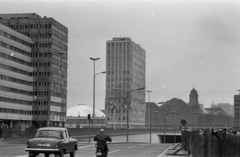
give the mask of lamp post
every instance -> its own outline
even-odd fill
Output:
[[[127,92],[127,141],[128,143],[128,136],[129,122],[129,109],[130,101],[128,100],[130,97],[129,98],[130,93],[137,90],[142,90],[146,88],[144,87],[140,87],[142,88],[139,88],[128,91],[121,90],[117,88],[112,88],[112,90],[121,91]]]
[[[152,127],[152,115],[151,104],[149,107],[149,115],[150,123],[149,123],[150,125],[149,129],[150,135],[150,144],[151,142]],[[154,116],[155,114],[156,113],[157,113],[159,112],[155,110],[153,115]],[[165,102],[158,102],[160,103],[156,103],[158,104],[162,104]],[[154,118],[153,116],[154,122],[155,122],[155,116]],[[147,90],[147,92],[148,92],[148,91]],[[155,124],[155,125],[156,125],[157,124]]]
[[[80,121],[79,118],[80,120],[80,115],[78,111],[78,124],[80,129]]]
[[[148,93],[148,102],[150,102],[150,93],[153,91],[147,91]]]
[[[94,126],[95,120],[94,122],[95,118],[95,75],[96,77],[95,72],[95,61],[101,59],[99,58],[89,58],[94,61],[94,65],[93,78],[93,128]]]
[[[150,93],[153,91],[147,91],[148,93],[148,102],[150,102]],[[152,128],[151,127],[151,123],[150,125],[151,121],[151,117],[150,115],[149,122],[149,128]],[[149,106],[149,116],[151,113],[150,114],[151,106]],[[150,136],[151,137],[151,133]],[[149,139],[151,140],[151,138]],[[151,143],[151,141],[149,142]],[[150,130],[151,130],[152,129],[150,129]]]

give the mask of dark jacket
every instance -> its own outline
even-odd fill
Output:
[[[106,145],[107,141],[110,142],[112,142],[112,139],[107,135],[103,134],[99,133],[101,134],[97,134],[94,138],[94,141],[97,141],[97,144],[102,144]]]

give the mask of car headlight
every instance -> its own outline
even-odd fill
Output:
[[[60,142],[58,140],[55,144],[55,148],[58,148],[58,146]]]
[[[27,141],[26,145],[27,149],[30,145],[30,141]]]

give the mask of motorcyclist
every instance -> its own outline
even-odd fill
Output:
[[[107,141],[110,142],[112,142],[112,140],[109,136],[104,134],[104,129],[100,129],[100,133],[98,134],[94,137],[94,141],[97,141],[97,145],[103,145],[104,147],[104,149],[107,157],[108,151]]]

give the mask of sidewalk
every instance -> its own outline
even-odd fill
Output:
[[[177,157],[182,156],[187,157],[191,157],[190,153],[189,155],[188,152],[184,150],[178,151],[180,148],[181,150],[181,145],[176,146],[178,145],[176,144],[172,146],[164,153],[165,154],[160,157]],[[179,151],[177,153],[174,152]],[[176,149],[173,149],[174,148]]]

